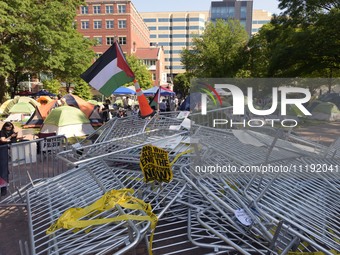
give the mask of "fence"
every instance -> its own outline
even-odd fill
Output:
[[[30,141],[23,141],[18,143],[14,143],[8,146],[8,160],[9,182],[10,186],[8,188],[9,192],[11,193],[28,184],[38,180],[55,176],[64,172],[68,169],[66,164],[59,160],[56,156],[58,153],[68,149],[68,143],[65,136],[54,136],[52,137],[43,138]]]

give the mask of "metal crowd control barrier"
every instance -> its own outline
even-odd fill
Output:
[[[30,141],[24,141],[17,143],[12,143],[9,147],[9,169],[10,175],[9,184],[10,182],[9,190],[13,192],[18,189],[34,180],[52,177],[62,173],[68,169],[65,163],[60,160],[56,157],[57,154],[68,149],[68,144],[65,136],[54,136],[52,137],[43,138]]]
[[[130,220],[126,220],[112,224],[107,224],[88,227],[80,231],[68,230],[58,230],[47,236],[45,232],[51,224],[55,222],[64,211],[71,207],[85,207],[98,199],[106,192],[113,189],[134,188],[134,196],[151,204],[153,211],[160,219],[186,188],[186,183],[174,178],[170,183],[144,183],[141,172],[132,171],[110,167],[103,161],[92,161],[91,163],[83,165],[51,179],[46,183],[27,192],[27,197],[32,249],[32,254],[121,254],[135,247],[142,239],[148,231],[150,223],[146,221],[137,222]],[[96,214],[88,215],[88,219],[110,218],[125,214],[136,215],[144,215],[143,211],[120,208],[116,210],[109,210]]]
[[[170,112],[167,113],[156,115],[150,118],[143,119],[136,116],[130,116],[123,118],[114,118],[98,129],[92,134],[87,137],[87,138],[80,142],[80,145],[84,146],[90,144],[99,143],[119,138],[126,137],[131,135],[135,135],[143,132],[157,129],[164,128],[168,129],[170,125],[177,125],[182,121],[176,118],[179,112]]]
[[[240,141],[235,135],[232,131],[216,129],[205,127],[199,127],[195,133],[190,137],[199,139],[200,143],[209,148],[213,148],[217,151],[219,151],[225,155],[225,157],[241,164],[255,165],[267,162],[271,162],[289,158],[296,158],[297,156],[296,152],[289,151],[281,147],[277,147],[275,138],[270,146],[269,146],[258,141],[251,141],[248,137],[245,143]]]
[[[94,160],[103,158],[108,159],[113,157],[117,154],[128,152],[132,153],[137,150],[139,151],[142,146],[152,143],[157,143],[178,137],[180,138],[181,135],[186,135],[189,133],[186,131],[164,130],[155,130],[138,134],[94,144],[77,148],[59,153],[58,157],[60,158],[69,164],[77,165]]]
[[[177,118],[178,112],[163,113],[147,119],[141,119],[136,116],[111,120],[76,146],[68,147],[65,138],[53,137],[13,145],[11,157],[12,185],[18,190],[1,203],[27,203],[31,237],[31,254],[123,254],[137,246],[145,238],[148,245],[150,221],[124,220],[120,222],[88,227],[81,231],[69,230],[58,230],[47,236],[45,232],[49,226],[57,220],[66,209],[74,207],[84,207],[99,199],[105,192],[113,189],[132,188],[136,191],[132,195],[149,203],[159,220],[154,236],[153,249],[154,254],[241,254],[286,255],[289,251],[306,252],[322,251],[326,254],[339,250],[339,221],[340,181],[339,156],[340,138],[328,148],[275,129],[242,130],[220,129],[205,127],[215,118],[226,119],[231,107],[211,111],[207,116],[189,115],[190,119],[195,122],[190,129],[180,126],[183,120]],[[142,146],[150,144],[166,149],[171,161],[176,159],[173,169],[174,179],[168,183],[144,183],[139,163]],[[122,215],[146,215],[142,210],[129,210],[118,206],[113,210],[88,215],[88,219],[110,218]],[[292,171],[282,174],[261,172],[261,167],[268,165],[285,167]],[[237,172],[211,171],[207,166],[233,167]],[[238,171],[245,166],[258,167],[258,171],[246,173]],[[333,167],[334,171],[317,172],[316,165]],[[75,166],[72,170],[65,172],[69,166]],[[30,177],[23,178],[27,171]]]
[[[255,196],[250,184],[245,191],[246,196],[252,197],[254,204],[274,220],[278,218],[282,219],[290,227],[289,231],[319,250],[327,254],[332,254],[331,250],[340,251],[340,246],[338,239],[340,233],[339,228],[339,219],[338,215],[340,196],[339,189],[329,184],[327,177],[317,172],[311,175],[311,171],[304,171],[285,174],[281,176],[274,176],[272,180],[268,183],[261,194]],[[328,179],[339,178],[339,173],[335,173]],[[314,167],[314,163],[308,163],[310,168]],[[304,162],[309,161],[309,159],[305,159]]]

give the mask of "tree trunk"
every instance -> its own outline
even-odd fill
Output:
[[[333,75],[332,68],[330,68],[330,74],[328,88],[328,93],[331,93],[332,87],[332,77]]]
[[[0,76],[0,104],[4,102],[5,100],[5,95],[7,91],[6,80],[7,79],[3,76]]]

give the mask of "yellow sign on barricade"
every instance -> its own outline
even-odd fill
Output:
[[[144,176],[144,180],[146,183],[152,181],[166,182],[170,182],[173,178],[173,173],[171,168],[171,164],[169,160],[168,152],[165,150],[151,145],[147,145],[142,148],[140,159],[140,166],[142,170]]]

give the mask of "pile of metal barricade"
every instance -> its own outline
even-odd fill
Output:
[[[329,148],[276,129],[241,130],[219,129],[211,128],[193,118],[177,118],[178,113],[165,113],[144,120],[135,116],[119,119],[113,119],[84,140],[66,150],[59,152],[57,157],[69,166],[70,170],[57,176],[39,181],[24,190],[26,195],[22,201],[27,203],[30,235],[29,254],[125,254],[145,244],[145,252],[156,254],[313,254],[337,254],[340,249],[340,198],[339,139]],[[47,235],[46,231],[68,208],[84,208],[101,198],[107,191],[121,189],[133,189],[130,195],[149,203],[158,220],[156,229],[152,231],[149,220],[134,220],[130,218],[112,223],[94,224],[81,229],[58,229]],[[173,178],[170,182],[151,181],[146,184],[140,166],[140,156],[142,148],[150,143],[168,152],[172,164]],[[145,211],[117,206],[113,208],[86,215],[81,219],[94,222],[98,219],[107,219],[129,215],[146,216]],[[14,194],[4,202],[18,201],[18,197]],[[151,241],[152,249],[148,249]],[[186,123],[191,119],[190,126]]]

